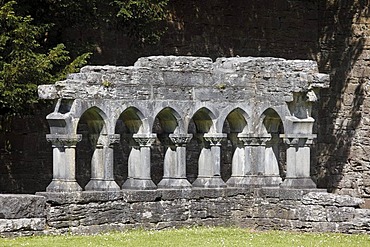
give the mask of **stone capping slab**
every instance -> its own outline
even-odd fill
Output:
[[[328,193],[323,189],[294,189],[274,187],[254,188],[255,187],[237,188],[228,187],[226,188],[194,188],[174,189],[138,190],[104,191],[92,191],[70,192],[38,192],[37,195],[45,197],[47,202],[54,205],[70,204],[71,203],[84,204],[92,202],[101,202],[122,200],[126,202],[145,202],[164,201],[180,199],[191,199],[214,198],[225,198],[240,195],[253,197],[258,196],[264,198],[273,198],[285,200],[303,200],[305,204],[313,204],[341,206],[358,206],[362,203],[362,199],[354,198],[345,196],[343,199],[338,199],[338,195],[334,195]],[[306,196],[311,192],[312,196]],[[351,198],[356,201],[350,202]],[[330,204],[330,202],[335,203],[336,204]],[[325,196],[326,195],[331,195],[333,196]],[[331,201],[329,198],[333,198]]]
[[[111,191],[107,192],[103,191],[78,191],[74,192],[37,192],[36,195],[42,196],[47,199],[45,201],[53,205],[58,205],[74,203],[81,203],[98,202],[113,201],[122,199],[122,195],[120,191]]]
[[[311,192],[302,197],[302,203],[304,204],[317,205],[329,206],[346,207],[351,207],[360,208],[360,207],[364,202],[364,200],[360,198],[353,197],[346,195],[339,195],[328,193],[323,193]]]
[[[87,66],[81,69],[79,73],[70,74],[66,80],[57,82],[53,85],[42,85],[38,86],[39,97],[43,99],[54,99],[58,98],[71,99],[89,99],[94,100],[98,98],[106,99],[123,100],[177,99],[185,94],[183,90],[178,90],[180,86],[187,92],[192,92],[183,99],[203,101],[214,100],[232,100],[238,97],[240,101],[259,96],[271,98],[274,93],[265,92],[262,88],[270,87],[274,88],[279,83],[283,89],[277,97],[278,101],[283,100],[284,90],[291,99],[291,92],[306,92],[316,88],[325,88],[329,86],[330,79],[329,75],[319,73],[316,62],[308,60],[288,60],[280,58],[264,57],[248,57],[218,58],[214,63],[211,58],[186,56],[153,56],[139,58],[134,66],[125,67],[119,66]],[[258,86],[258,90],[248,90],[256,85]],[[204,99],[208,95],[213,96]]]
[[[0,194],[0,219],[10,219],[33,218],[45,218],[45,209],[46,201],[45,197],[35,195],[19,194]]]
[[[287,200],[301,200],[303,197],[305,195],[312,192],[323,193],[327,193],[326,189],[302,189],[290,188],[270,187],[264,187],[257,189],[260,197],[267,198],[275,198]]]

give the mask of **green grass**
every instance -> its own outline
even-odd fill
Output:
[[[88,236],[69,235],[53,236],[39,236],[29,237],[7,238],[0,239],[0,246],[49,246],[71,246],[75,247],[82,246],[84,247],[89,246],[150,246],[162,247],[169,246],[183,247],[196,246],[285,246],[333,246],[338,247],[343,246],[347,247],[354,246],[370,246],[370,236],[365,234],[361,235],[353,235],[330,233],[305,233],[274,231],[258,232],[246,229],[234,228],[210,227],[195,227],[188,228],[165,230],[158,231],[154,230],[132,230],[121,232],[113,232]]]

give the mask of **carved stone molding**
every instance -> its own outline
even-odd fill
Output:
[[[290,134],[282,134],[281,133],[280,138],[282,138],[284,143],[289,146],[310,146],[313,144],[313,140],[317,137],[316,136],[315,134],[308,135]]]
[[[192,134],[170,134],[169,137],[173,143],[174,144],[177,146],[184,146],[188,143],[189,143],[193,136]]]
[[[133,138],[142,148],[144,146],[149,147],[153,144],[156,139],[156,134],[135,134],[134,133]]]
[[[221,133],[205,133],[203,137],[205,141],[209,141],[212,146],[221,146],[221,142],[227,138],[227,134]]]
[[[111,146],[115,144],[119,144],[120,142],[120,134],[108,134],[107,137],[107,142],[108,146]]]
[[[237,136],[241,142],[243,142],[245,146],[265,146],[267,142],[271,140],[271,135],[267,135],[261,136],[241,133],[237,135]]]
[[[120,141],[120,134],[103,134],[98,137],[97,144],[95,145],[103,147],[104,146],[108,147],[112,147],[114,144],[118,144]]]
[[[82,140],[82,135],[78,134],[74,135],[64,134],[47,134],[46,136],[46,140],[54,145],[59,146],[74,146],[79,142]]]

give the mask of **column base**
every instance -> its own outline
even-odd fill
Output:
[[[227,187],[226,183],[224,182],[220,176],[215,176],[213,177],[199,177],[194,181],[192,185],[193,187],[210,188],[222,188]]]
[[[292,178],[287,177],[283,182],[281,185],[281,187],[286,188],[300,188],[315,189],[316,187],[316,185],[310,177]]]
[[[263,176],[258,176],[260,181],[260,184],[264,187],[277,187],[281,185],[283,181],[281,177],[276,175],[261,175]]]
[[[67,192],[78,191],[82,191],[82,189],[80,185],[78,184],[76,180],[67,180],[57,179],[53,179],[51,183],[47,186],[46,191],[49,192]]]
[[[122,188],[122,189],[126,189],[141,190],[149,190],[156,189],[157,187],[151,179],[143,179],[133,178],[129,178],[123,183]]]
[[[159,182],[158,187],[159,188],[191,188],[192,186],[189,181],[185,178],[164,178]]]
[[[250,176],[233,176],[228,179],[226,183],[228,187],[258,187],[260,186],[257,180],[257,176],[252,176],[248,175]]]
[[[117,183],[113,180],[94,179],[91,179],[85,187],[85,190],[88,191],[116,191],[120,190],[120,188]]]
[[[271,176],[251,175],[247,175],[245,176],[232,176],[226,183],[228,186],[233,187],[275,187],[279,186],[282,182],[282,181],[281,177],[277,176]]]

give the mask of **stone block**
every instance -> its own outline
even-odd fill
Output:
[[[193,100],[194,93],[192,87],[185,87],[185,86],[170,88],[162,86],[158,86],[153,88],[153,98],[157,100]]]
[[[44,218],[20,218],[16,219],[0,219],[0,235],[3,235],[4,233],[11,232],[15,232],[19,231],[20,232],[25,231],[23,232],[30,231],[42,231],[47,228],[46,227],[46,219]]]
[[[0,194],[0,219],[10,219],[33,218],[41,218],[45,217],[45,213],[46,201],[45,197],[32,195],[18,195],[4,194]]]
[[[327,216],[327,221],[332,222],[340,222],[351,221],[355,216],[355,208],[351,207],[340,207],[330,206],[325,208]]]
[[[322,193],[312,192],[303,196],[302,201],[303,204],[309,205],[324,205],[328,206],[349,207],[358,207],[364,202],[363,199],[349,196],[345,195],[338,195],[330,193]]]
[[[298,219],[302,221],[306,221],[311,222],[311,221],[318,222],[325,222],[326,220],[326,214],[325,210],[323,206],[315,205],[304,205],[298,208]]]
[[[124,201],[129,202],[149,202],[158,201],[162,200],[160,191],[154,190],[126,190],[122,191],[122,197]]]
[[[186,198],[187,199],[191,198],[192,193],[191,189],[187,188],[189,189],[165,189],[159,190],[161,195],[162,200],[170,200]]]

